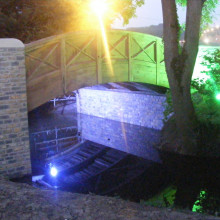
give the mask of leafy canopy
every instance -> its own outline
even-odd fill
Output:
[[[218,0],[206,0],[203,7],[202,16],[201,29],[203,29],[207,27],[208,25],[212,24],[214,16],[214,12],[216,8],[217,5],[220,4]],[[185,7],[187,4],[187,0],[176,0],[177,4],[183,7]]]
[[[216,49],[214,52],[210,53],[210,52],[205,55],[203,59],[202,65],[206,66],[207,70],[202,72],[204,73],[203,74],[207,75],[208,79],[207,80],[201,79],[196,79],[192,81],[193,95],[197,113],[200,120],[206,123],[209,122],[213,124],[217,124],[220,125],[220,110],[219,112],[220,105],[220,101],[216,99],[216,95],[220,92],[220,50]]]
[[[80,6],[80,1],[74,4],[68,0],[37,0],[18,0],[20,1],[12,0],[0,0],[0,27],[1,31],[0,33],[0,37],[12,37],[17,38],[25,42],[29,42],[38,39],[53,35],[78,29],[78,28],[83,26],[83,23],[79,19],[81,13],[78,9]]]
[[[11,37],[20,39],[25,43],[49,36],[73,31],[86,30],[98,27],[98,19],[91,11],[90,4],[92,0],[20,0],[0,0],[0,37]],[[114,19],[119,17],[123,18],[125,25],[131,17],[135,16],[136,8],[144,4],[144,0],[105,0],[110,5],[110,9],[105,18],[106,26],[110,26]]]
[[[192,91],[191,89],[192,97],[196,113],[200,122],[204,124],[210,124],[220,126],[220,101],[216,99],[216,95],[220,92],[220,49],[217,49],[211,53],[209,52],[204,56],[202,64],[208,69],[202,73],[208,77],[194,79],[191,83]],[[173,108],[170,91],[168,90],[167,94],[167,98],[164,112],[165,122],[173,112]]]

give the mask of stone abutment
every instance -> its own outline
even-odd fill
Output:
[[[28,119],[27,110],[26,80],[25,61],[24,45],[22,42],[16,39],[0,39],[0,176],[5,176],[11,178],[19,177],[31,173],[30,149],[29,144]]]

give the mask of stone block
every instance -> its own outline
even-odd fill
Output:
[[[124,122],[131,124],[142,126],[155,129],[161,130],[163,126],[163,122],[164,114],[163,116],[164,107],[163,102],[164,104],[166,98],[164,94],[150,94],[142,92],[126,92],[128,91],[103,90],[91,88],[83,88],[78,90],[77,97],[77,112],[80,113],[113,120]],[[155,117],[158,120],[155,124]]]
[[[4,123],[0,123],[0,139],[3,141],[0,141],[0,175],[5,175],[9,177],[17,177],[31,173],[30,151],[29,144],[28,123],[27,110],[26,87],[25,62],[24,47],[23,43],[15,39],[0,39],[0,109],[0,121]]]

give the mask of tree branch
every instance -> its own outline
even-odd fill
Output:
[[[187,3],[186,27],[185,32],[185,43],[183,48],[183,52],[187,54],[186,67],[187,65],[188,74],[184,74],[183,84],[184,82],[185,81],[191,81],[193,70],[195,63],[198,51],[199,40],[200,34],[200,26],[201,22],[202,10],[205,0],[188,0]]]
[[[174,83],[172,79],[173,74],[175,74],[171,66],[172,62],[175,58],[179,56],[179,31],[180,29],[178,19],[176,4],[175,0],[161,0],[162,4],[163,16],[163,30],[164,48],[165,58],[166,68],[168,75],[169,83],[172,84]]]

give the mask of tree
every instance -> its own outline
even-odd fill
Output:
[[[209,21],[210,17],[210,13],[215,7],[217,3],[217,0],[208,0],[210,1],[202,0],[162,0],[163,22],[163,31],[164,47],[165,63],[171,94],[174,112],[174,122],[168,122],[164,129],[164,142],[161,144],[165,147],[171,145],[175,145],[178,151],[184,154],[196,154],[199,149],[199,123],[195,113],[190,91],[191,81],[198,50],[202,13],[203,13],[207,16],[206,21]],[[182,48],[179,44],[180,27],[177,12],[177,2],[187,7],[185,30],[185,42]],[[171,127],[176,129],[176,133],[171,134],[170,129]]]
[[[114,13],[115,11],[116,17],[120,17],[123,18],[124,24],[128,24],[129,23],[129,19],[133,17],[136,17],[136,10],[137,8],[142,6],[143,5],[145,0],[111,0],[112,2],[113,8],[112,6]]]
[[[0,37],[10,37],[17,38],[26,43],[32,41],[53,35],[55,35],[75,31],[88,30],[99,26],[98,21],[92,12],[90,6],[91,0],[26,0],[0,0]],[[124,0],[119,1],[115,0],[109,0],[109,4],[112,12],[107,16],[105,22],[108,27],[116,17],[122,16],[126,24],[130,18],[135,15],[136,8],[141,6],[144,2],[143,0],[134,0],[136,1],[128,0],[124,1]]]
[[[78,9],[79,7],[79,3],[73,3],[68,0],[37,0],[18,0],[20,1],[12,0],[0,0],[0,37],[10,37],[17,38],[21,40],[26,43],[34,40],[69,31],[76,30],[81,28],[81,23],[79,19],[81,13]]]

